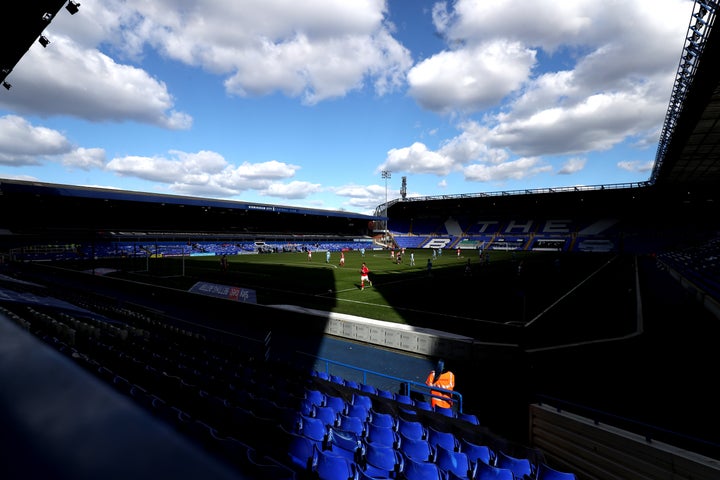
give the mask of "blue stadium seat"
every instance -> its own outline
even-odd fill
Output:
[[[350,400],[350,405],[361,405],[365,407],[369,411],[373,406],[373,402],[371,397],[365,394],[356,393],[354,392]]]
[[[429,443],[435,447],[439,445],[443,446],[449,450],[455,451],[459,451],[460,443],[456,436],[451,432],[446,432],[438,430],[429,424],[428,429],[428,439]]]
[[[474,425],[480,425],[480,422],[478,417],[474,414],[463,412],[456,412],[456,417],[461,420],[465,421]]]
[[[325,440],[327,433],[327,426],[323,421],[317,418],[304,415],[300,415],[298,418],[299,422],[296,431],[301,434],[309,438],[317,443],[321,443]]]
[[[321,391],[316,389],[310,388],[305,388],[305,398],[312,402],[314,405],[321,406],[325,406],[325,394]]]
[[[357,473],[357,465],[346,458],[335,454],[331,452],[322,450],[316,445],[314,449],[311,465],[311,471],[318,480],[355,480]]]
[[[329,381],[330,377],[328,373],[324,371],[313,370],[312,372],[312,376],[315,377],[319,378],[323,380]]]
[[[419,410],[428,411],[432,411],[432,406],[430,402],[423,400],[416,399],[413,401],[413,405]]]
[[[378,393],[378,389],[372,385],[371,385],[364,383],[360,384],[360,390],[363,392],[375,395],[379,394]]]
[[[512,471],[516,478],[522,478],[525,476],[530,477],[534,474],[532,462],[527,458],[514,457],[507,454],[500,450],[497,453],[495,461],[495,466],[501,468],[506,468]]]
[[[261,478],[265,480],[292,480],[296,478],[295,471],[283,464],[272,457],[260,454],[256,449],[248,449],[248,460],[252,470],[258,478]]]
[[[389,427],[394,429],[396,424],[396,419],[393,414],[387,413],[379,412],[373,409],[369,410],[369,416],[367,422],[378,426]]]
[[[362,471],[374,477],[387,477],[394,478],[398,472],[402,470],[403,462],[403,458],[400,452],[391,446],[374,443],[363,442],[361,452],[359,464]]]
[[[504,468],[500,468],[480,462],[475,465],[474,480],[515,480],[515,478],[512,471]]]
[[[361,436],[351,432],[330,428],[324,444],[324,450],[328,450],[336,454],[344,457],[351,461],[355,462],[359,458],[362,448]]]
[[[377,392],[376,392],[379,397],[391,400],[394,400],[395,394],[392,392],[388,390],[382,389],[377,389]]]
[[[408,457],[404,457],[403,462],[403,466],[400,477],[405,480],[444,480],[444,475],[441,469],[435,463],[418,461]]]
[[[357,479],[355,480],[392,480],[396,477],[382,476],[374,476],[372,475],[368,472],[363,471],[362,468],[358,468],[357,471]]]
[[[487,445],[483,445],[472,442],[463,437],[459,439],[460,445],[460,451],[466,454],[471,462],[476,463],[479,461],[492,465],[495,460],[495,455],[492,449]]]
[[[465,453],[450,450],[438,444],[435,463],[445,472],[453,472],[458,478],[469,479],[473,477],[473,470],[471,462]]]
[[[399,444],[397,448],[406,456],[418,461],[427,461],[434,462],[436,452],[435,448],[426,440],[409,438],[400,433],[399,436]]]
[[[576,480],[576,475],[570,472],[562,471],[552,468],[548,465],[544,463],[540,463],[537,469],[536,480]]]
[[[346,415],[341,413],[338,418],[337,428],[345,431],[349,431],[354,433],[360,436],[364,436],[365,426],[365,422],[357,417]]]
[[[441,415],[451,418],[456,418],[456,413],[453,409],[452,407],[442,407],[438,405],[433,406],[433,411]]]
[[[365,405],[360,403],[350,404],[347,407],[346,415],[355,417],[359,419],[365,423],[368,419],[370,414],[370,410]]]
[[[427,428],[419,421],[409,420],[402,416],[398,416],[397,419],[396,428],[397,432],[403,434],[404,436],[416,439],[427,439]]]
[[[314,411],[315,405],[311,400],[307,398],[302,398],[299,402],[297,406],[297,411],[302,414],[312,416]]]
[[[335,426],[338,421],[339,415],[332,407],[326,406],[316,406],[314,410],[313,417],[319,419],[327,426]]]
[[[279,443],[286,452],[287,463],[300,471],[309,471],[312,461],[314,447],[317,443],[303,435],[292,432],[286,432],[285,438]]]
[[[396,431],[392,427],[386,426],[380,426],[369,422],[366,426],[365,439],[367,442],[374,443],[379,443],[387,446],[394,447],[399,444],[399,437]]]
[[[359,383],[349,379],[345,379],[344,385],[349,388],[355,389],[359,389],[360,387]]]
[[[346,402],[344,398],[340,396],[325,394],[325,406],[333,408],[337,413],[341,413],[346,411]]]
[[[400,404],[405,405],[412,405],[414,404],[412,398],[408,395],[397,393],[398,394],[394,394],[394,400]]]

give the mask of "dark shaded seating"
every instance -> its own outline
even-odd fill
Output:
[[[310,470],[316,479],[321,480],[354,480],[357,475],[357,465],[346,458],[333,453],[329,451],[324,451],[316,445],[314,449]]]
[[[540,463],[538,466],[536,476],[536,480],[576,480],[576,476],[574,473],[562,471],[555,469],[544,463]]]
[[[399,478],[406,480],[444,480],[444,475],[441,469],[434,463],[418,461],[408,457],[404,457],[403,462],[403,467],[401,472]]]
[[[399,435],[400,441],[397,448],[406,456],[418,461],[427,461],[434,462],[436,450],[434,446],[433,446],[426,440],[406,437],[401,433]]]
[[[475,465],[474,480],[515,480],[515,478],[512,471],[504,468],[500,468],[480,462]]]
[[[445,472],[453,472],[458,478],[469,479],[473,477],[473,468],[469,459],[465,453],[451,450],[450,450],[440,445],[437,448],[436,459],[435,463]]]
[[[531,462],[528,458],[524,458],[514,457],[507,454],[501,450],[496,453],[495,466],[511,470],[516,478],[521,478],[534,476],[533,466]]]
[[[374,443],[363,442],[362,445],[359,464],[362,471],[374,477],[388,477],[392,478],[396,476],[398,472],[402,470],[403,462],[403,458],[401,453],[393,447]]]

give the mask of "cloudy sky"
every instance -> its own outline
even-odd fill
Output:
[[[398,198],[405,178],[407,196],[436,196],[537,188],[641,182],[649,178],[694,5],[693,0],[524,0],[461,0],[442,2],[415,0],[82,0],[77,15],[62,9],[44,33],[51,43],[45,49],[36,41],[7,78],[13,88],[0,90],[0,178],[29,179],[45,182],[369,213],[386,200]]]

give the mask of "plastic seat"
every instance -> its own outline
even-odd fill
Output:
[[[303,435],[291,432],[286,432],[284,440],[282,441],[283,449],[286,453],[287,463],[291,466],[302,471],[308,471],[311,466],[314,448],[317,443]]]
[[[318,444],[325,440],[327,433],[327,428],[325,423],[320,419],[304,415],[300,415],[296,432],[309,438]]]
[[[360,386],[360,390],[363,392],[375,395],[379,394],[377,388],[371,385],[363,383],[361,383]]]
[[[467,422],[474,425],[480,425],[480,422],[478,417],[474,414],[463,412],[457,412],[455,416],[459,419]]]
[[[409,438],[400,433],[399,436],[400,440],[398,448],[404,455],[418,461],[428,461],[433,462],[435,458],[436,450],[427,440]]]
[[[330,375],[330,382],[340,385],[344,385],[345,381],[344,380],[341,376],[335,375]]]
[[[400,395],[399,393],[394,395],[394,400],[399,403],[403,405],[413,405],[413,401],[411,397],[409,395],[401,394]]]
[[[315,377],[319,378],[323,380],[329,381],[329,374],[325,371],[321,371],[313,370],[312,372],[312,376]]]
[[[455,451],[459,451],[460,446],[459,441],[452,432],[444,432],[436,429],[431,426],[428,426],[428,440],[430,444],[436,447],[439,445],[441,445],[449,450]]]
[[[403,459],[401,453],[392,447],[375,443],[363,442],[360,459],[360,469],[366,473],[374,477],[395,477],[400,470],[401,472],[403,465]]]
[[[504,468],[500,468],[480,462],[475,465],[474,480],[515,480],[515,478],[512,471]]]
[[[379,412],[372,409],[369,412],[369,416],[366,422],[379,426],[395,428],[396,420],[392,414]]]
[[[388,426],[380,426],[369,422],[366,426],[365,439],[367,442],[374,443],[378,443],[382,445],[393,447],[397,446],[399,443],[399,437],[397,432],[392,428]]]
[[[393,400],[394,400],[394,393],[388,390],[382,389],[378,389],[377,391],[377,395],[382,398]]]
[[[365,422],[357,417],[346,415],[341,413],[338,418],[337,428],[345,431],[349,431],[354,433],[361,437],[364,436],[365,426]]]
[[[556,470],[544,463],[539,463],[537,471],[536,480],[576,480],[576,476],[574,473]]]
[[[350,461],[346,458],[333,453],[329,451],[323,451],[316,445],[314,448],[310,469],[314,476],[319,480],[353,480],[356,478],[357,467],[355,463]]]
[[[479,461],[492,465],[494,461],[495,454],[489,446],[474,443],[464,438],[459,439],[460,445],[460,451],[466,454],[468,458],[472,463],[476,463]]]
[[[433,407],[433,411],[441,415],[451,418],[456,418],[456,412],[450,407],[443,407],[436,405],[434,406]]]
[[[443,473],[436,463],[418,461],[408,457],[404,457],[403,462],[403,466],[400,477],[405,480],[444,480],[444,476]]]
[[[310,388],[305,388],[305,398],[312,402],[314,405],[321,406],[325,406],[325,395],[322,391]]]
[[[495,463],[495,467],[506,468],[512,471],[516,478],[523,478],[524,476],[531,477],[533,474],[533,468],[532,464],[528,458],[521,458],[510,456],[502,451],[498,451],[496,456]]]
[[[314,411],[315,405],[309,398],[304,398],[299,401],[297,408],[298,413],[305,415],[312,416]]]
[[[337,413],[346,412],[346,403],[345,399],[339,396],[325,394],[325,406],[333,408]]]
[[[373,406],[372,398],[367,395],[357,393],[353,393],[350,402],[351,405],[360,405],[365,407],[369,411]]]
[[[401,416],[398,416],[397,421],[397,425],[396,430],[400,433],[407,437],[417,439],[427,439],[427,428],[419,421],[409,420]]]
[[[357,480],[394,480],[392,479],[396,477],[384,476],[376,476],[372,475],[368,472],[362,470],[362,468],[358,468],[357,471]]]
[[[334,453],[344,457],[351,461],[355,462],[358,458],[362,450],[363,445],[360,436],[354,433],[330,428],[324,444],[324,450],[328,450]]]
[[[473,477],[473,470],[471,462],[465,453],[450,450],[440,445],[437,448],[436,459],[435,463],[445,472],[453,472],[458,478],[469,479]]]
[[[287,466],[270,457],[261,454],[252,448],[248,450],[247,455],[248,463],[256,476],[265,480],[286,480],[295,478],[295,472]]]
[[[347,406],[346,413],[348,416],[352,416],[357,418],[364,422],[368,420],[370,414],[369,412],[369,408],[362,404],[358,403],[359,404],[351,404]]]
[[[414,399],[413,404],[417,409],[425,411],[432,411],[432,406],[430,402],[424,400]]]
[[[359,389],[360,387],[358,383],[354,381],[349,379],[345,379],[344,385],[349,388],[355,389]]]
[[[334,426],[337,424],[339,415],[332,407],[326,406],[316,406],[314,410],[313,417],[319,419],[327,426]]]

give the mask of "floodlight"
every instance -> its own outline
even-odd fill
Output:
[[[48,38],[44,36],[40,36],[38,39],[38,41],[45,49],[50,43],[50,42]]]
[[[71,14],[73,15],[77,13],[79,9],[80,4],[71,0],[67,4],[66,9]]]
[[[10,89],[12,86],[11,84],[6,81],[3,81],[2,84],[5,89],[10,90]]]

